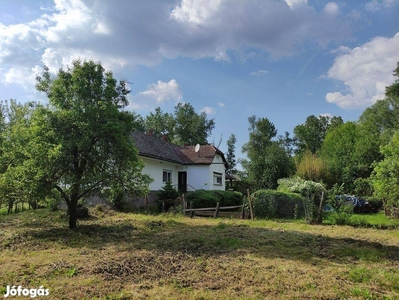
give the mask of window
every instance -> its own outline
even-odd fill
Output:
[[[222,185],[222,173],[218,173],[214,172],[213,179],[214,186],[215,185]]]
[[[172,182],[172,171],[170,170],[163,170],[163,181],[164,183],[168,182]]]

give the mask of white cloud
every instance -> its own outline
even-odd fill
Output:
[[[212,114],[216,114],[216,110],[214,108],[210,107],[205,107],[201,109],[201,112],[204,112],[208,115]]]
[[[294,7],[301,5],[306,4],[309,2],[306,0],[285,0],[285,1],[290,7],[291,8],[296,8]]]
[[[138,109],[151,110],[157,107],[162,105],[167,102],[172,102],[176,103],[181,102],[182,98],[182,90],[180,86],[174,78],[168,82],[158,81],[156,83],[150,84],[146,90],[139,93],[131,98],[129,107],[134,109]]]
[[[367,2],[365,6],[366,10],[373,12],[377,12],[382,10],[385,9],[390,8],[394,6],[399,4],[399,1],[397,0],[373,0],[368,2]]]
[[[9,25],[0,24],[0,79],[4,81],[11,68],[30,68],[45,63],[53,70],[67,66],[74,58],[92,59],[106,63],[105,67],[116,72],[120,67],[140,65],[153,65],[159,63],[164,57],[173,58],[180,56],[195,58],[211,57],[218,61],[230,61],[234,53],[239,57],[250,57],[256,52],[277,58],[296,54],[299,45],[309,43],[323,46],[334,40],[350,36],[350,24],[340,12],[338,5],[329,2],[322,11],[318,11],[305,0],[270,1],[260,0],[235,1],[227,0],[183,0],[176,4],[176,0],[152,1],[112,1],[54,0],[54,6],[41,11],[42,15],[37,16],[31,22]]]
[[[218,102],[218,106],[223,107],[225,107],[225,104],[221,102]]]
[[[265,70],[261,70],[257,71],[254,71],[249,74],[252,76],[263,76],[269,73],[269,71]]]
[[[340,107],[345,109],[366,107],[375,103],[376,101],[384,98],[385,91],[385,87],[391,84],[394,80],[393,71],[396,67],[396,64],[399,60],[399,32],[394,37],[390,38],[382,37],[377,37],[372,40],[341,55],[336,58],[333,65],[328,72],[327,77],[342,82],[345,86],[344,90],[331,92],[326,95],[326,101],[330,103],[334,103]]]

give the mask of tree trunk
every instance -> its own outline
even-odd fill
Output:
[[[78,199],[76,198],[72,198],[68,207],[69,215],[69,228],[72,229],[76,228],[77,226],[77,205]]]

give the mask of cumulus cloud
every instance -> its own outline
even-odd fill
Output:
[[[265,70],[261,70],[257,71],[254,71],[249,74],[252,76],[263,76],[269,73],[269,71]]]
[[[134,95],[131,99],[129,107],[134,109],[138,109],[151,110],[156,107],[160,106],[168,102],[172,102],[176,103],[181,102],[182,98],[182,90],[180,86],[174,78],[168,82],[158,81],[156,83],[150,84],[146,90]]]
[[[216,114],[216,110],[214,108],[210,107],[207,107],[207,106],[203,108],[202,107],[201,112],[204,112],[208,115],[212,114]]]
[[[376,101],[384,98],[385,91],[385,87],[391,84],[394,80],[393,71],[396,67],[396,64],[399,60],[399,32],[394,37],[390,38],[382,37],[378,37],[337,57],[327,74],[327,78],[334,79],[340,82],[346,87],[342,90],[331,92],[326,95],[326,101],[335,104],[344,109],[357,108],[362,108],[374,104]]]
[[[70,64],[74,58],[101,60],[106,68],[116,71],[123,66],[152,65],[159,63],[164,57],[173,58],[180,56],[195,58],[211,57],[219,61],[230,61],[232,52],[242,56],[256,50],[276,58],[295,54],[298,45],[308,43],[324,45],[336,39],[350,36],[350,26],[343,15],[339,13],[340,7],[330,2],[319,12],[305,0],[272,1],[258,0],[237,1],[223,0],[183,0],[179,3],[174,0],[152,1],[112,1],[54,0],[54,7],[46,7],[36,19],[22,24],[4,25],[0,23],[0,78],[4,81],[6,76],[11,77],[12,68],[33,68],[37,65],[47,64],[53,71]]]

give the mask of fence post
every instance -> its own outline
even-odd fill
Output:
[[[250,192],[248,188],[247,190],[248,202],[249,202],[250,212],[251,220],[254,220],[253,212],[252,207],[252,201],[250,196]]]
[[[190,209],[191,209],[190,213],[190,217],[193,218],[195,216],[195,212],[192,207],[193,207],[193,201],[190,201]]]
[[[245,214],[244,203],[242,206],[241,216],[240,217],[241,219],[245,219]]]
[[[219,210],[219,206],[220,206],[219,202],[217,202],[214,215],[214,218],[217,218],[218,216]]]

